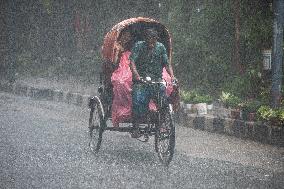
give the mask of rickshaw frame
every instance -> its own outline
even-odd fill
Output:
[[[104,131],[132,132],[134,127],[108,127],[106,122],[111,119],[112,92],[111,75],[114,70],[112,66],[114,61],[115,50],[114,46],[119,37],[120,33],[126,28],[132,32],[136,38],[135,41],[139,40],[143,37],[141,31],[142,31],[148,28],[155,28],[159,34],[160,40],[166,47],[169,59],[169,63],[171,64],[172,56],[172,45],[171,36],[167,28],[157,21],[149,18],[137,17],[139,18],[131,18],[123,21],[115,25],[105,36],[102,48],[102,56],[105,61],[103,62],[102,73],[100,76],[100,83],[101,85],[98,89],[99,95],[91,98],[89,102],[90,113],[89,122],[89,128],[91,140],[89,144],[93,152],[97,153],[100,148],[102,140],[102,135]],[[158,154],[159,158],[164,165],[169,165],[173,156],[175,144],[175,128],[173,120],[173,110],[178,110],[179,100],[179,96],[177,95],[178,100],[174,101],[174,105],[169,103],[158,106],[157,112],[148,112],[144,119],[139,123],[147,125],[144,127],[139,127],[139,132],[143,134],[145,139],[144,142],[148,142],[149,136],[155,135],[155,150]],[[166,152],[162,152],[162,150],[158,143],[163,142],[168,139],[169,141],[169,147],[166,148]],[[167,124],[167,133],[162,133],[160,130],[161,126]],[[164,123],[161,121],[168,119],[170,123]],[[132,123],[132,120],[128,120],[122,123]],[[160,97],[159,97],[158,104],[164,100]],[[154,83],[152,82],[144,82],[149,85]]]

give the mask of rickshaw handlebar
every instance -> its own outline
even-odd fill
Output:
[[[147,84],[160,84],[166,86],[170,85],[177,86],[178,84],[178,83],[177,79],[173,79],[172,82],[173,83],[170,83],[164,80],[160,81],[152,81],[150,77],[145,77],[147,78],[140,78],[139,82]]]

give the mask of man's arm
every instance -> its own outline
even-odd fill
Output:
[[[172,79],[174,79],[174,76],[172,67],[170,63],[169,64],[169,60],[168,58],[166,49],[164,45],[162,44],[161,44],[162,60],[164,66],[166,70]]]
[[[137,61],[140,51],[141,46],[141,42],[137,42],[131,50],[131,54],[129,58],[130,62],[130,68],[136,80],[140,80],[140,76],[137,70],[135,62]]]
[[[174,76],[172,67],[169,63],[166,67],[165,65],[166,70],[172,79],[174,79]]]
[[[136,80],[140,80],[140,76],[136,68],[136,66],[134,62],[131,62],[130,64],[130,68]]]

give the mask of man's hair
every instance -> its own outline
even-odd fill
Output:
[[[159,37],[158,33],[155,29],[151,28],[152,29],[146,29],[145,32],[145,37],[148,38],[153,38],[158,39]]]

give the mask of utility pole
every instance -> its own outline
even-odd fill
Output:
[[[284,8],[284,1],[282,0],[274,0],[273,3],[274,16],[273,31],[273,38],[272,59],[272,76],[271,97],[271,105],[274,109],[280,106],[281,94],[282,81],[283,73],[283,40]]]

